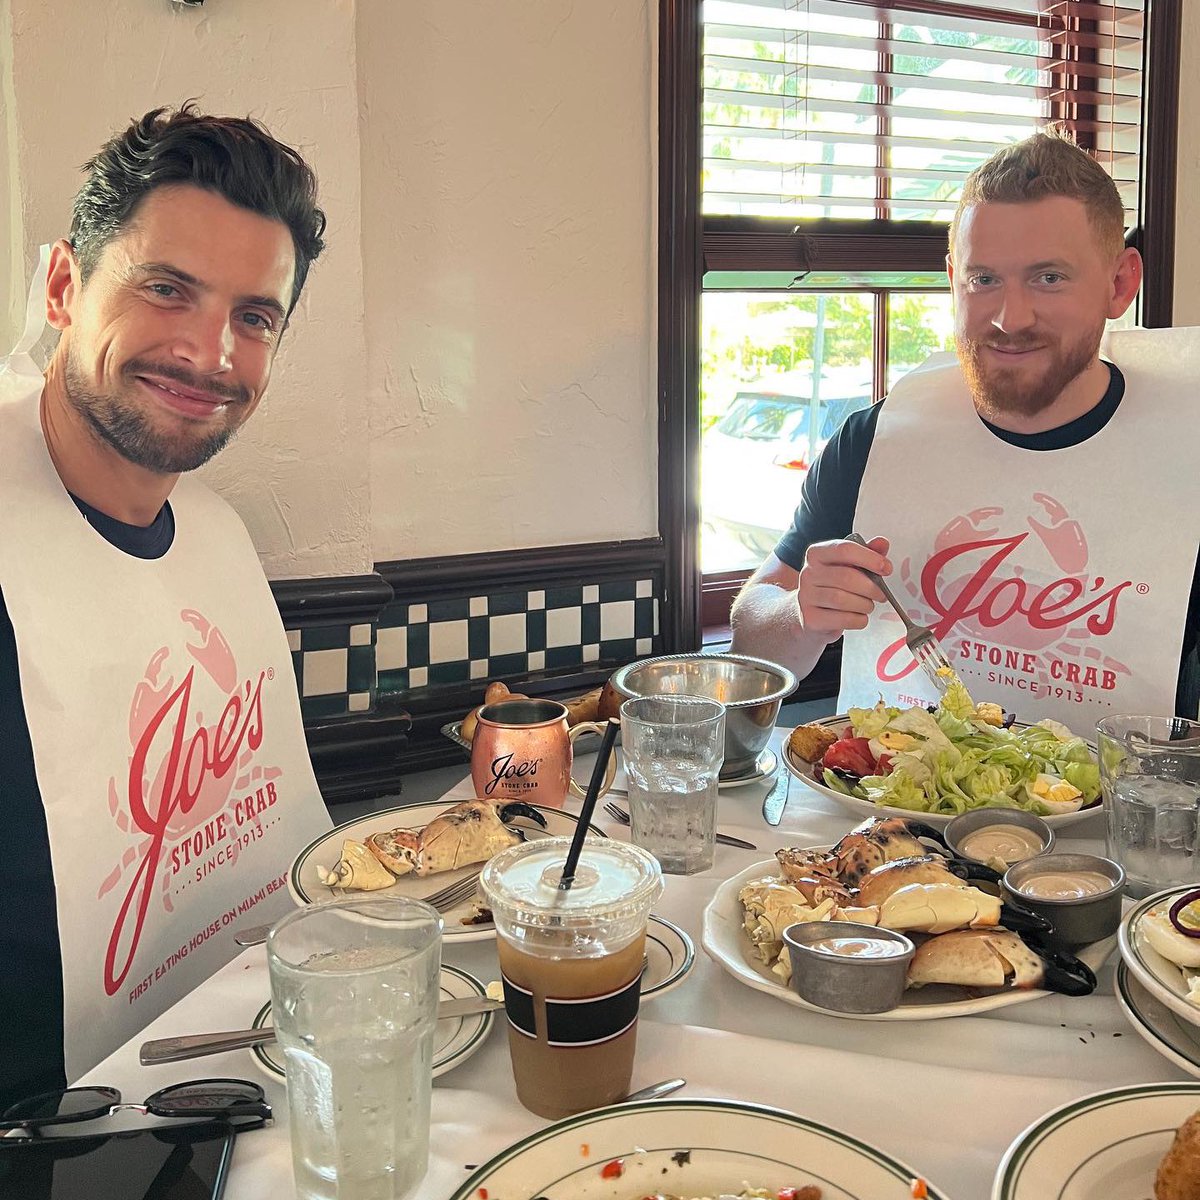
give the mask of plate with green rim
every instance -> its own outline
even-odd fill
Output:
[[[668,1099],[613,1106],[566,1118],[513,1143],[469,1175],[448,1200],[476,1200],[480,1197],[552,1197],[556,1200],[619,1200],[668,1193],[681,1196],[729,1196],[746,1186],[770,1189],[774,1196],[783,1188],[819,1187],[822,1200],[911,1200],[919,1173],[880,1149],[826,1125],[781,1110],[733,1101]],[[925,1178],[928,1200],[947,1200],[946,1194]],[[580,1157],[580,1144],[588,1145],[587,1158]],[[620,1171],[605,1168],[620,1159]]]
[[[1155,1174],[1180,1125],[1200,1107],[1200,1082],[1168,1082],[1127,1086],[1098,1092],[1064,1104],[1035,1121],[1015,1139],[1004,1155],[994,1181],[991,1200],[1145,1200],[1154,1195]]]
[[[1181,1018],[1149,992],[1134,976],[1123,960],[1118,964],[1115,976],[1115,993],[1118,1004],[1134,1029],[1148,1044],[1170,1062],[1195,1077],[1200,1078],[1200,1027]]]
[[[479,870],[483,864],[479,863],[422,877],[411,875],[401,876],[389,887],[369,892],[351,892],[321,884],[316,871],[318,864],[328,870],[339,860],[344,840],[365,841],[371,834],[396,828],[420,829],[457,803],[444,800],[403,805],[371,813],[340,825],[314,839],[297,856],[288,872],[288,887],[295,904],[304,905],[346,895],[427,897]],[[535,805],[535,809],[547,820],[545,830],[528,817],[518,817],[511,823],[527,841],[552,836],[573,837],[578,824],[577,816],[565,810]],[[464,924],[474,910],[473,900],[469,899],[444,913],[444,940],[456,942],[487,940],[496,936],[492,922]],[[604,831],[593,824],[589,826],[589,835],[605,838]]]
[[[497,1010],[493,1010],[438,1021],[434,1036],[432,1074],[435,1079],[458,1066],[478,1050],[492,1028]],[[486,996],[485,986],[472,975],[458,968],[442,964],[439,977],[440,1001]],[[282,1051],[276,1041],[251,1048],[251,1052],[262,1069],[274,1079],[286,1078]],[[269,1000],[254,1017],[253,1028],[263,1028],[271,1023],[271,1004]]]

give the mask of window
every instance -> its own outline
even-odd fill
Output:
[[[1000,0],[998,6],[930,0],[705,0],[694,32],[700,54],[698,235],[702,249],[698,344],[700,569],[718,604],[705,606],[705,624],[722,623],[738,584],[772,547],[792,515],[808,465],[847,414],[883,396],[894,381],[933,352],[952,350],[952,316],[944,267],[947,225],[967,174],[997,149],[1053,122],[1064,127],[1110,171],[1124,200],[1131,237],[1144,238],[1144,217],[1154,207],[1143,168],[1149,157],[1141,130],[1147,117],[1146,16],[1143,0]],[[1170,6],[1155,4],[1155,21],[1171,22]]]

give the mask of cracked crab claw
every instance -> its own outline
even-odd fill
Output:
[[[967,928],[991,927],[999,924],[1001,905],[999,898],[972,887],[956,886],[939,883],[913,883],[901,887],[885,898],[878,908],[880,926],[897,931],[922,932],[940,934]]]
[[[983,930],[960,930],[931,938],[919,947],[910,965],[908,978],[910,986],[941,983],[973,987],[1028,989],[1043,988],[1074,996],[1090,994],[1096,987],[1095,975],[1082,961],[1033,935],[1021,936],[1003,928]]]

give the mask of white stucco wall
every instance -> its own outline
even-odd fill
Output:
[[[657,4],[644,0],[524,0],[517,5],[448,0],[431,5],[359,0],[359,58],[362,123],[364,280],[371,429],[372,544],[379,558],[415,557],[653,535],[657,531],[655,269],[655,100],[652,90]]]
[[[379,560],[651,535],[656,531],[654,36],[658,14],[655,0],[529,0],[502,4],[465,0],[210,0],[200,9],[153,0],[0,0],[0,276],[9,282],[0,311],[0,338],[12,340],[38,242],[65,234],[80,165],[114,129],[148,108],[196,96],[205,110],[258,116],[314,163],[330,222],[328,251],[314,270],[263,405],[237,441],[203,472],[244,516],[271,577],[357,573]]]
[[[78,168],[116,128],[150,108],[196,96],[204,110],[259,117],[281,139],[297,146],[318,172],[323,205],[329,216],[328,250],[315,267],[281,351],[267,398],[235,443],[202,473],[243,515],[271,577],[359,573],[370,565],[367,446],[354,6],[345,0],[214,0],[200,9],[154,0],[0,0],[11,9],[11,39],[0,61],[10,60],[12,93],[5,91],[0,167],[5,166],[3,143],[15,148],[18,170],[0,191],[0,248],[13,236],[24,259],[20,271],[6,271],[5,343],[13,330],[12,292],[24,297],[25,285],[13,278],[32,265],[38,244],[67,234],[71,199],[80,181]],[[6,220],[3,198],[16,192],[15,211]]]

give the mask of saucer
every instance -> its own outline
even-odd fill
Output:
[[[646,951],[647,965],[642,976],[640,991],[642,1002],[664,994],[681,984],[695,964],[695,949],[691,938],[685,931],[665,919],[652,914],[649,919],[646,938]]]
[[[435,1033],[432,1060],[432,1074],[435,1079],[463,1062],[480,1048],[496,1017],[496,1009],[491,1011],[438,1021]],[[461,969],[442,964],[439,979],[440,1001],[481,997],[486,994],[484,987],[476,978]],[[262,1070],[276,1079],[285,1079],[284,1058],[278,1043],[274,1041],[249,1050]],[[270,1023],[271,1005],[269,1000],[254,1018],[253,1027],[257,1029]]]
[[[752,768],[748,771],[726,778],[720,778],[718,784],[719,790],[734,788],[761,781],[769,778],[775,774],[779,764],[779,760],[775,751],[768,748],[760,752]]]

